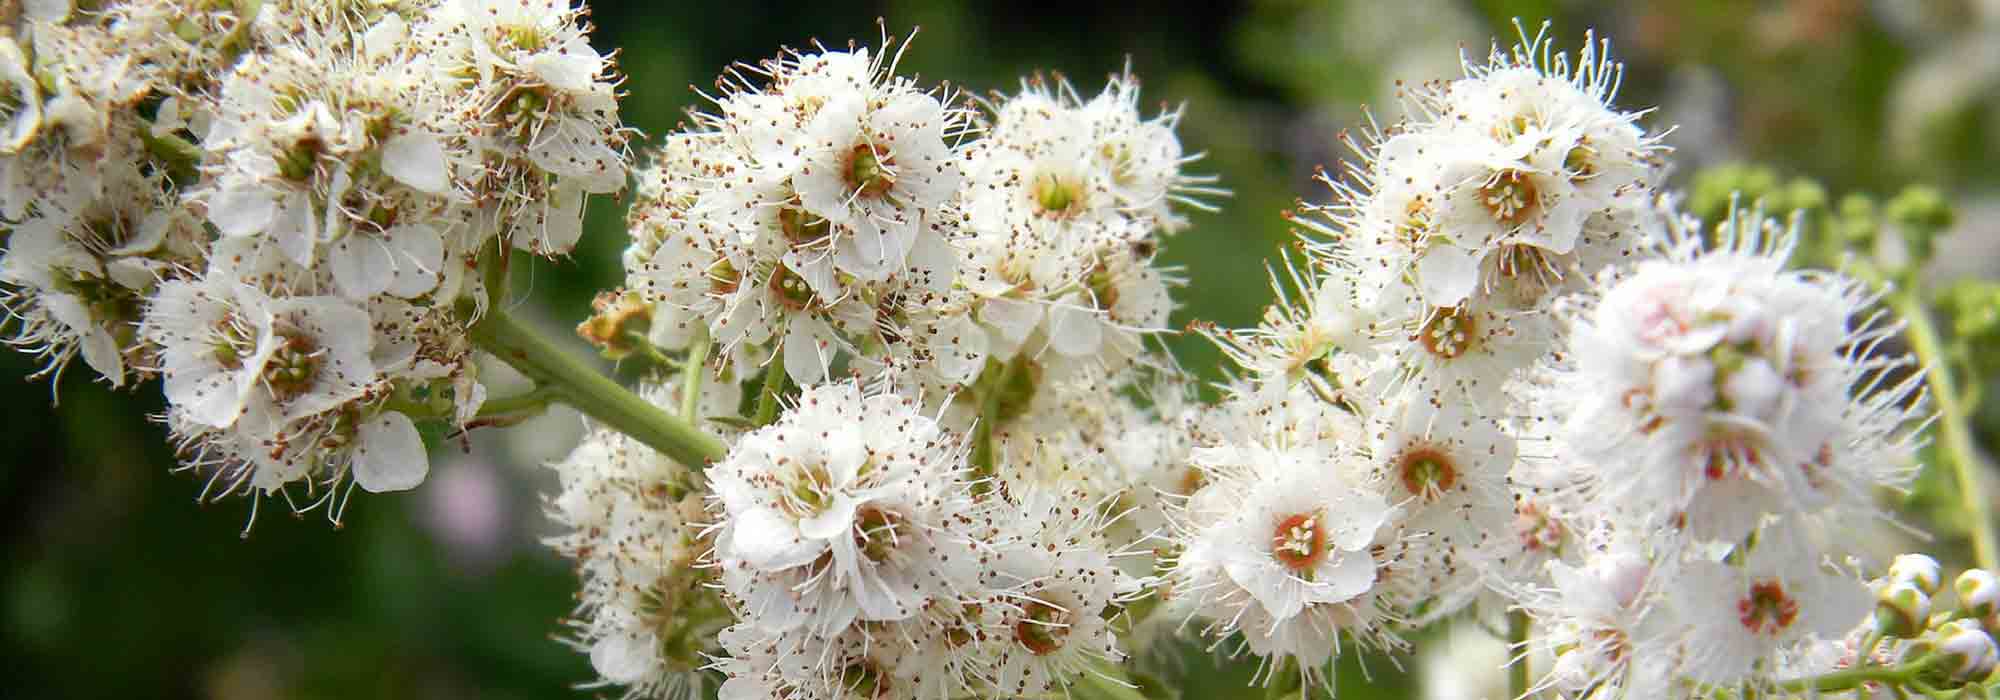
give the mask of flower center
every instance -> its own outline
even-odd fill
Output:
[[[796,468],[791,474],[790,482],[780,507],[788,513],[796,517],[807,517],[817,514],[827,506],[831,500],[828,495],[831,485],[831,476],[823,463]]]
[[[1735,408],[1735,402],[1730,398],[1731,394],[1727,389],[1730,380],[1752,360],[1759,357],[1757,344],[1753,341],[1735,342],[1719,342],[1709,350],[1708,356],[1714,370],[1712,382],[1715,392],[1715,406],[1718,411],[1731,413]]]
[[[1408,450],[1398,460],[1401,481],[1410,494],[1427,501],[1435,500],[1455,485],[1457,480],[1457,472],[1449,455],[1436,448],[1427,446]]]
[[[1521,226],[1534,217],[1540,206],[1538,190],[1531,176],[1527,173],[1519,170],[1510,169],[1495,174],[1479,191],[1480,201],[1489,211],[1496,221],[1510,228]]]
[[[1086,204],[1081,184],[1052,173],[1044,173],[1034,178],[1031,191],[1037,214],[1046,218],[1067,218],[1080,213]]]
[[[280,345],[264,369],[264,380],[279,400],[289,400],[307,392],[314,386],[323,355],[318,345],[310,338],[302,334],[281,333]]]
[[[742,278],[741,274],[725,256],[717,259],[708,271],[712,293],[719,295],[726,295],[735,293],[741,284]]]
[[[810,285],[800,276],[784,265],[780,265],[771,273],[768,285],[777,298],[780,304],[793,311],[804,310],[814,305],[816,298]]]
[[[1092,295],[1093,305],[1097,310],[1109,312],[1119,301],[1119,292],[1114,275],[1106,263],[1100,262],[1087,274],[1085,282]]]
[[[895,183],[895,178],[890,169],[893,165],[893,159],[877,149],[876,145],[863,143],[857,146],[850,152],[845,173],[846,183],[851,190],[864,197],[877,198],[886,194]]]
[[[1016,640],[1033,655],[1042,656],[1054,653],[1062,648],[1070,630],[1069,611],[1039,600],[1032,600],[1023,607],[1021,618],[1015,625]]]
[[[1799,611],[1797,601],[1786,594],[1781,582],[1774,580],[1764,580],[1753,583],[1745,596],[1737,602],[1740,623],[1753,634],[1776,635],[1788,628],[1796,619]]]
[[[830,235],[831,224],[825,219],[796,208],[784,207],[778,214],[781,229],[786,239],[796,247],[804,247],[827,239]]]
[[[276,160],[279,173],[283,178],[296,182],[306,182],[313,174],[318,157],[326,151],[327,145],[318,135],[305,135],[279,154]]]
[[[857,547],[869,561],[879,564],[886,561],[907,534],[903,526],[904,518],[899,514],[873,507],[865,507],[857,514],[855,539]]]
[[[1565,538],[1565,531],[1560,521],[1553,517],[1542,507],[1531,501],[1523,501],[1516,507],[1515,530],[1523,549],[1532,552],[1558,552]]]
[[[1476,342],[1477,326],[1471,314],[1458,307],[1434,309],[1430,318],[1419,331],[1416,340],[1431,354],[1447,360],[1458,358],[1471,349]]]
[[[493,35],[494,43],[526,52],[537,52],[546,46],[548,38],[534,25],[511,25],[495,28]]]
[[[1427,198],[1422,196],[1412,198],[1405,208],[1404,217],[1396,223],[1395,232],[1398,241],[1416,251],[1434,228],[1434,216]]]
[[[863,698],[876,698],[888,696],[891,686],[890,678],[874,664],[866,660],[858,660],[846,666],[840,673],[839,683],[852,697]]]
[[[1320,513],[1297,513],[1281,520],[1273,531],[1272,555],[1281,564],[1295,572],[1309,570],[1324,560],[1329,551],[1326,533],[1320,522]]]
[[[1566,153],[1563,166],[1572,181],[1586,180],[1593,177],[1597,174],[1596,159],[1598,152],[1586,139],[1580,141]]]

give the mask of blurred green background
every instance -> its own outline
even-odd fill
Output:
[[[972,91],[1013,89],[1019,76],[1039,69],[1065,73],[1088,95],[1127,61],[1144,80],[1148,102],[1186,105],[1182,141],[1208,156],[1191,170],[1214,173],[1237,194],[1166,245],[1162,256],[1199,284],[1180,293],[1180,319],[1249,324],[1268,297],[1264,264],[1288,239],[1278,212],[1299,198],[1324,199],[1311,168],[1339,160],[1338,131],[1359,123],[1364,103],[1394,117],[1393,81],[1452,77],[1461,45],[1482,58],[1492,38],[1512,38],[1511,18],[1553,18],[1558,48],[1575,49],[1587,28],[1615,38],[1615,54],[1629,65],[1620,104],[1660,107],[1646,122],[1656,130],[1676,123],[1677,182],[1701,166],[1745,160],[1771,165],[1779,178],[1814,177],[1834,191],[1889,192],[1912,181],[1938,184],[1966,206],[1936,275],[1995,274],[2000,206],[2000,1],[1826,0],[1604,3],[1551,0],[1418,0],[1095,5],[1082,2],[603,2],[593,4],[597,47],[617,50],[626,73],[625,120],[655,137],[670,131],[725,64],[770,56],[779,46],[878,40],[877,16],[898,36],[922,26],[902,69]],[[459,697],[555,699],[617,693],[569,688],[592,677],[584,657],[554,640],[574,589],[570,570],[536,542],[545,533],[538,493],[549,479],[535,464],[562,453],[577,434],[575,414],[554,414],[519,430],[437,447],[430,483],[413,493],[357,498],[338,531],[316,512],[297,521],[269,503],[245,539],[246,503],[193,504],[200,483],[178,474],[154,415],[162,409],[156,386],[116,393],[71,372],[54,406],[47,382],[26,382],[27,358],[4,352],[0,366],[6,420],[0,422],[0,665],[0,698],[195,697],[230,698]],[[617,279],[623,204],[607,200],[592,205],[589,235],[569,264],[538,266],[528,291],[556,331],[583,318],[592,292]],[[1377,660],[1345,666],[1338,688],[1341,698],[1410,697],[1424,674]],[[1240,695],[1241,674],[1191,673],[1188,698]],[[1183,364],[1213,377],[1217,354],[1195,337],[1170,341]],[[1476,679],[1429,686],[1435,696],[1476,695]]]

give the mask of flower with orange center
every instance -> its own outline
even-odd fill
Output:
[[[1517,169],[1508,169],[1493,175],[1479,191],[1480,201],[1491,214],[1495,221],[1510,229],[1522,226],[1535,218],[1541,207],[1539,190],[1531,174]]]
[[[1035,656],[1046,656],[1061,650],[1069,632],[1070,611],[1039,600],[1032,600],[1023,606],[1019,620],[1014,625],[1015,640]]]
[[[1310,571],[1325,559],[1329,551],[1327,536],[1320,524],[1320,513],[1295,513],[1280,520],[1274,530],[1272,541],[1272,556],[1288,569],[1310,577]]]
[[[863,143],[855,145],[848,155],[843,171],[846,184],[856,196],[870,198],[882,198],[896,183],[893,155],[886,150],[872,143]]]
[[[1458,483],[1458,470],[1449,454],[1443,450],[1433,446],[1421,446],[1404,452],[1397,460],[1397,473],[1405,489],[1413,496],[1426,501],[1434,501]]]
[[[1788,595],[1782,582],[1775,579],[1764,579],[1753,582],[1747,591],[1736,603],[1740,623],[1753,634],[1776,636],[1790,627],[1799,615],[1799,603]]]

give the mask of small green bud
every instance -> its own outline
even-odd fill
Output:
[[[1934,254],[1936,237],[1952,225],[1954,215],[1949,202],[1944,195],[1933,187],[1914,185],[1906,188],[1887,203],[1884,209],[1885,219],[1897,225],[1913,260],[1920,263],[1930,259]]]
[[[1860,248],[1872,247],[1879,231],[1878,213],[1873,199],[1863,194],[1856,193],[1848,195],[1841,200],[1835,221],[1832,227],[1839,240],[1849,247]]]
[[[1994,614],[1995,610],[2000,610],[2000,578],[1990,571],[1981,569],[1972,569],[1964,572],[1957,578],[1954,585],[1959,601],[1959,609],[1969,616],[1982,618]]]
[[[1873,615],[1875,630],[1886,637],[1905,638],[1914,636],[1923,630],[1930,613],[1930,597],[1910,581],[1895,581],[1880,589],[1876,594],[1877,603]]]
[[[1829,196],[1824,187],[1815,181],[1803,178],[1798,178],[1789,183],[1783,191],[1783,198],[1786,209],[1813,212],[1826,209],[1830,202]]]
[[[1904,189],[1887,203],[1884,213],[1890,221],[1906,227],[1941,231],[1952,226],[1955,220],[1955,212],[1946,196],[1934,187],[1923,185],[1912,185]]]
[[[1933,667],[1946,673],[1952,680],[1962,682],[1979,682],[1990,676],[2000,658],[2000,649],[1996,649],[1995,640],[1974,620],[1960,620],[1948,624],[1939,630],[1936,648],[1937,659]]]
[[[1894,558],[1889,567],[1889,578],[1893,581],[1906,581],[1914,583],[1927,596],[1936,595],[1942,584],[1940,564],[1934,559],[1924,554],[1901,554]]]

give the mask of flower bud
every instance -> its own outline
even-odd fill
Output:
[[[1911,637],[1922,631],[1929,616],[1930,598],[1912,582],[1899,580],[1890,583],[1879,589],[1876,596],[1877,602],[1874,613],[1874,622],[1877,632],[1888,637]]]
[[[1890,565],[1888,578],[1892,581],[1909,581],[1915,583],[1926,596],[1936,595],[1942,583],[1940,566],[1936,560],[1924,554],[1903,554],[1897,556]]]
[[[1959,601],[1959,607],[1967,615],[1973,617],[1985,617],[1993,614],[2000,606],[2000,579],[1991,571],[1980,569],[1971,569],[1962,573],[1956,580],[1954,585]]]
[[[1977,622],[1969,620],[1959,620],[1941,627],[1935,653],[1939,658],[1937,668],[1948,673],[1953,680],[1968,682],[1979,682],[1991,674],[2000,658],[2000,648],[1996,648],[1994,640]]]
[[[596,313],[577,327],[576,334],[598,347],[606,359],[621,360],[642,349],[642,343],[646,343],[652,319],[652,307],[635,294],[607,292],[599,295],[592,303]]]

